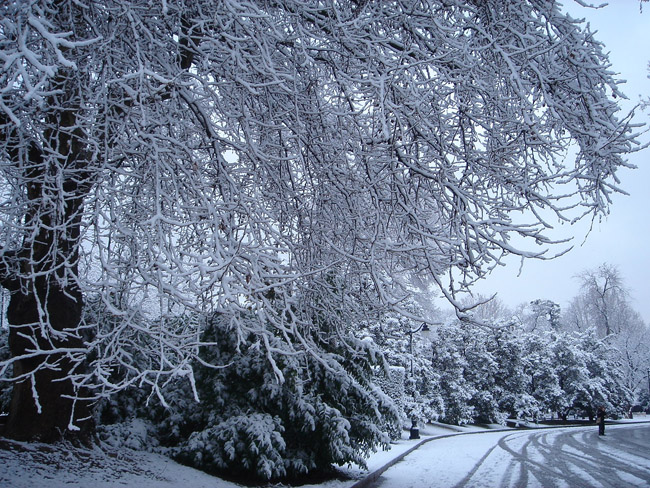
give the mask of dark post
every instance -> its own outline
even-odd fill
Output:
[[[414,331],[410,330],[408,331],[409,337],[409,347],[410,367],[410,373],[412,377],[413,375],[413,335]]]
[[[419,433],[419,429],[417,423],[417,421],[413,419],[412,421],[412,425],[410,429],[410,435],[409,439],[411,440],[420,439]]]

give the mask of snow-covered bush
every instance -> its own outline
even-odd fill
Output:
[[[286,475],[286,469],[283,457],[287,447],[282,435],[284,429],[280,419],[264,413],[252,413],[225,418],[221,421],[200,431],[194,432],[184,445],[178,457],[187,462],[208,471],[218,472],[227,470],[231,472],[235,468],[237,474],[254,473],[265,479]]]
[[[112,447],[126,447],[136,450],[150,450],[157,446],[158,442],[155,435],[156,429],[152,422],[142,418],[132,418],[119,423],[102,425],[98,432],[102,441],[106,444]]]
[[[289,349],[286,341],[270,337],[261,338],[253,334],[243,337],[233,328],[229,327],[226,317],[217,316],[207,327],[203,341],[214,345],[202,347],[201,359],[204,365],[196,365],[196,387],[201,402],[186,401],[182,407],[188,410],[182,415],[170,416],[161,425],[161,435],[167,435],[166,442],[177,459],[204,470],[242,477],[252,476],[263,479],[291,478],[329,469],[333,465],[352,463],[364,465],[364,458],[369,452],[389,443],[389,432],[398,421],[398,413],[390,399],[371,382],[372,376],[370,346],[362,341],[329,338],[327,343],[316,339],[308,345],[296,341]],[[190,432],[186,438],[176,437],[172,432]],[[179,407],[171,405],[171,413]],[[227,366],[211,367],[213,363]]]

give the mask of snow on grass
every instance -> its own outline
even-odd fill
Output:
[[[224,481],[188,467],[183,466],[162,455],[124,448],[116,449],[105,445],[103,449],[97,448],[80,448],[64,443],[51,445],[39,443],[24,443],[0,438],[0,485],[15,488],[34,488],[44,486],[51,488],[72,488],[79,487],[106,488],[120,486],[146,488],[234,488],[240,485]]]

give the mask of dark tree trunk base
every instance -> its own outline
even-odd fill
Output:
[[[48,323],[39,324],[38,309],[35,297],[16,291],[12,294],[7,314],[10,325],[9,343],[12,357],[17,358],[34,351],[36,345],[44,354],[16,360],[13,365],[15,378],[21,378],[14,384],[9,416],[2,432],[4,436],[17,440],[28,441],[54,442],[65,439],[89,443],[94,433],[94,424],[91,413],[91,403],[87,400],[74,400],[84,392],[76,391],[70,375],[83,373],[85,365],[78,359],[73,359],[65,353],[55,352],[61,348],[82,350],[84,345],[80,336],[69,333],[77,329],[81,320],[82,296],[74,290],[63,290],[45,283],[37,283],[41,302],[48,313]],[[57,337],[56,332],[68,332]],[[38,394],[35,400],[34,390]]]
[[[94,425],[88,401],[79,401],[75,402],[67,397],[74,395],[73,387],[70,381],[61,380],[59,373],[48,371],[42,371],[35,374],[40,407],[40,414],[34,399],[31,382],[25,381],[15,384],[13,390],[9,416],[2,432],[5,437],[23,441],[37,441],[50,443],[65,439],[79,442],[86,444],[90,444],[94,431]],[[70,425],[74,409],[74,421],[72,430]]]

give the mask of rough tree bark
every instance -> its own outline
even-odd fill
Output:
[[[9,344],[13,362],[14,385],[8,420],[4,428],[4,435],[15,439],[51,442],[63,438],[88,439],[93,430],[88,401],[79,397],[85,393],[74,384],[75,375],[83,374],[85,349],[79,329],[83,307],[83,296],[76,282],[78,271],[81,215],[84,195],[89,191],[89,179],[85,170],[86,156],[76,118],[79,106],[72,93],[72,76],[61,76],[55,84],[55,93],[49,101],[52,108],[47,117],[49,128],[44,132],[42,142],[29,141],[23,173],[27,182],[24,226],[34,231],[25,235],[20,249],[3,254],[0,284],[11,293],[6,316],[10,325]],[[15,160],[19,159],[20,143],[12,144]],[[10,132],[9,138],[19,136]]]
[[[13,362],[14,378],[22,378],[14,385],[8,421],[4,431],[5,436],[21,440],[38,440],[50,442],[63,438],[75,438],[88,439],[93,429],[88,402],[73,400],[81,392],[76,389],[70,376],[70,371],[81,372],[79,363],[64,353],[55,350],[84,348],[80,337],[66,334],[61,338],[45,338],[39,329],[38,302],[45,305],[52,331],[64,331],[73,329],[80,321],[82,305],[81,294],[76,290],[63,288],[47,279],[38,279],[32,284],[36,292],[23,293],[19,290],[13,290],[8,310],[8,319],[11,325],[9,341],[12,357],[25,357]],[[51,354],[27,357],[37,343],[38,348]]]

